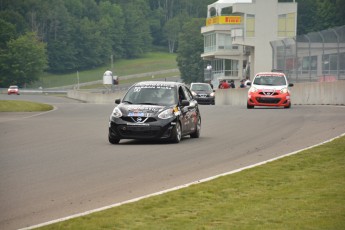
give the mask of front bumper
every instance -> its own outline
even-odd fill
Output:
[[[263,95],[259,93],[252,93],[248,94],[248,105],[255,106],[278,106],[276,107],[283,106],[289,106],[291,102],[290,98],[290,94],[286,93],[282,94],[278,94],[270,96],[268,95]]]
[[[114,118],[112,117],[109,123],[109,135],[114,138],[123,139],[166,139],[171,137],[172,130],[176,123],[177,118],[176,117],[164,120],[162,119],[151,121],[143,123],[130,122],[132,121],[127,117],[123,118]]]
[[[215,104],[215,97],[195,97],[195,99],[198,103],[199,104]]]

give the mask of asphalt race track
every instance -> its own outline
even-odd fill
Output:
[[[34,225],[109,205],[195,181],[256,163],[319,143],[345,133],[345,107],[337,106],[294,106],[290,109],[256,108],[248,111],[245,107],[219,106],[200,106],[202,117],[202,130],[200,139],[185,138],[178,144],[170,144],[162,142],[144,142],[128,140],[122,140],[119,145],[108,144],[107,135],[108,118],[114,105],[110,104],[88,104],[65,98],[39,95],[24,95],[16,96],[0,95],[0,100],[26,100],[49,103],[55,106],[56,110],[46,113],[0,113],[0,229],[16,229]]]

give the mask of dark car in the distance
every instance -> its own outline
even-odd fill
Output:
[[[192,94],[199,104],[209,104],[214,105],[215,103],[215,90],[213,90],[210,84],[206,83],[191,83],[190,89],[192,93]]]
[[[117,98],[115,101],[116,105],[110,116],[108,139],[111,144],[118,144],[121,139],[135,139],[146,140],[151,139],[156,140],[163,139],[168,140],[174,143],[179,143],[182,137],[188,135],[192,138],[199,138],[201,130],[201,116],[199,110],[197,101],[193,97],[191,92],[185,84],[177,82],[153,81],[145,81],[136,83],[129,88],[122,100]]]

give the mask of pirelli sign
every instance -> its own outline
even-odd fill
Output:
[[[215,24],[241,24],[241,16],[216,16],[218,17],[207,18],[206,21],[206,26],[212,25]]]

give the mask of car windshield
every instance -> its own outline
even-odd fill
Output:
[[[208,84],[192,84],[191,86],[191,90],[194,91],[212,91],[212,89],[210,85]]]
[[[168,85],[138,85],[131,87],[123,99],[123,102],[131,104],[138,104],[159,105],[172,105],[177,104],[177,93],[176,88]]]
[[[17,86],[11,86],[8,88],[13,89],[17,89],[19,87]]]
[[[279,86],[286,85],[286,81],[284,76],[269,76],[259,75],[258,77],[257,75],[253,83],[253,84],[258,85],[264,85],[275,86]]]

